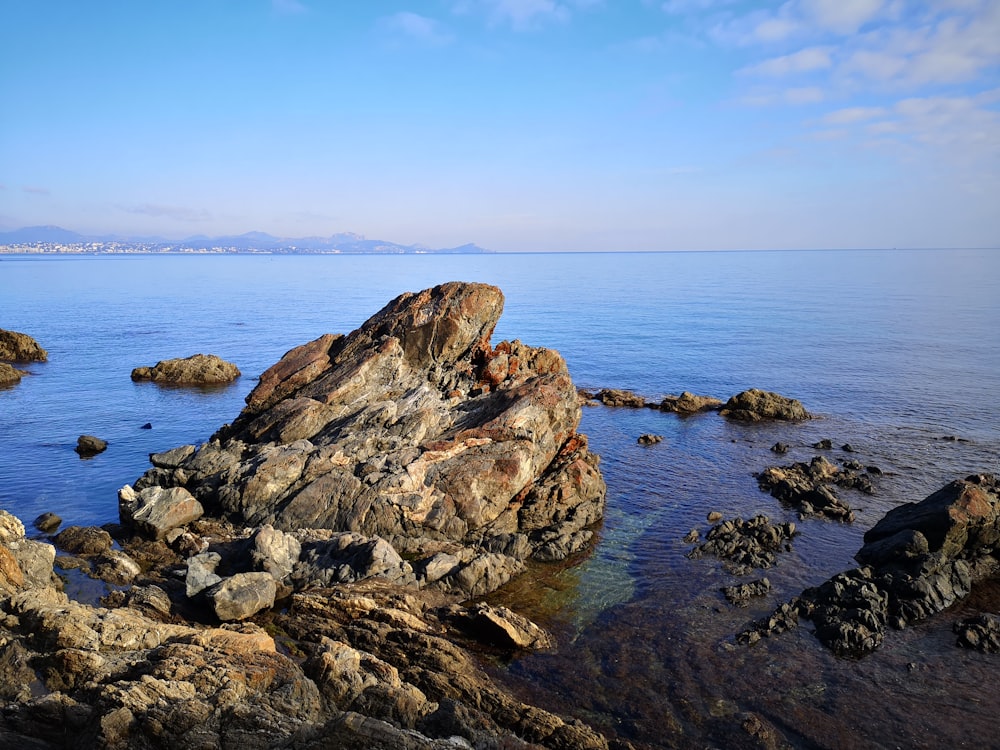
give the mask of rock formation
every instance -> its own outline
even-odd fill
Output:
[[[28,374],[24,371],[20,370],[5,362],[0,362],[0,386],[7,386],[14,385],[20,382],[23,375]]]
[[[82,458],[91,457],[101,453],[107,449],[107,441],[92,435],[81,435],[78,439],[77,445],[74,449]]]
[[[154,367],[138,367],[132,370],[131,378],[134,382],[147,380],[163,384],[199,386],[221,385],[231,382],[242,375],[236,365],[225,361],[215,355],[196,354],[189,357],[159,361]]]
[[[184,487],[204,506],[206,513],[242,524],[283,530],[328,529],[382,538],[414,561],[414,570],[446,571],[440,584],[484,593],[506,581],[531,556],[544,560],[562,559],[584,548],[593,534],[586,528],[602,518],[605,485],[584,437],[576,432],[582,412],[564,360],[554,351],[512,341],[490,346],[490,337],[503,307],[503,295],[496,287],[453,282],[417,293],[403,294],[348,336],[327,335],[292,350],[262,375],[238,418],[201,447],[186,446],[150,457],[154,466],[134,486],[140,492],[152,487]]]
[[[857,490],[865,494],[874,494],[874,488],[868,475],[862,472],[860,464],[851,463],[840,468],[821,456],[816,456],[808,463],[799,462],[783,467],[770,467],[756,476],[759,488],[785,503],[798,509],[802,517],[819,516],[851,523],[856,517],[849,505],[837,496],[831,487],[835,486]]]
[[[855,557],[863,566],[838,574],[818,587],[807,589],[767,622],[755,624],[740,637],[747,642],[788,628],[788,615],[806,617],[815,624],[817,638],[839,655],[860,657],[881,645],[888,627],[899,629],[937,613],[969,594],[974,582],[996,574],[1000,566],[996,553],[1000,542],[1000,483],[993,475],[975,475],[951,483],[918,503],[908,503],[891,510],[864,537],[865,543]]]
[[[751,389],[742,392],[730,398],[722,408],[719,413],[733,420],[752,422],[771,420],[781,420],[794,421],[810,419],[810,415],[799,401],[771,392],[755,389]]]
[[[10,362],[30,362],[47,360],[47,352],[30,336],[26,334],[8,330],[0,329],[0,360]]]
[[[659,405],[659,409],[666,412],[670,412],[685,416],[703,412],[719,410],[723,404],[722,400],[709,396],[696,395],[685,391],[679,396],[666,396]]]

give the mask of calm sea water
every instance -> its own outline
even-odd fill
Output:
[[[578,386],[630,388],[652,399],[684,390],[725,398],[745,388],[760,387],[798,398],[820,418],[801,425],[740,426],[712,414],[683,419],[650,410],[585,409],[582,428],[601,457],[609,490],[607,518],[594,551],[575,568],[542,570],[498,595],[554,630],[560,644],[554,651],[493,666],[499,678],[526,698],[590,721],[647,747],[754,746],[743,724],[750,712],[777,727],[797,747],[898,747],[979,746],[992,742],[1000,696],[988,686],[1000,676],[999,658],[955,649],[950,622],[969,611],[999,609],[996,586],[982,586],[970,601],[914,629],[890,634],[882,650],[859,663],[833,659],[805,628],[751,648],[733,648],[732,633],[796,593],[851,565],[865,530],[896,504],[921,499],[947,482],[971,473],[1000,471],[1000,253],[993,251],[877,251],[447,256],[0,256],[0,327],[31,333],[49,352],[50,362],[25,366],[31,373],[20,385],[0,391],[0,505],[29,523],[43,511],[56,511],[69,525],[116,521],[116,491],[148,468],[147,453],[201,441],[237,415],[257,376],[290,348],[327,332],[350,332],[397,294],[451,280],[484,281],[503,288],[507,305],[493,341],[511,338],[561,351]],[[747,610],[730,607],[717,589],[737,581],[714,559],[688,560],[683,536],[693,528],[707,529],[707,512],[799,521],[757,488],[751,474],[773,463],[809,459],[820,438],[853,445],[858,459],[884,469],[875,497],[845,496],[859,511],[855,525],[803,520],[792,552],[767,573],[774,592]],[[129,380],[131,368],[200,352],[216,354],[240,366],[243,378],[218,390],[170,389]],[[72,449],[84,432],[106,438],[110,449],[84,461]],[[639,447],[635,438],[648,431],[665,436],[659,446]],[[767,448],[779,439],[793,448],[779,460]]]

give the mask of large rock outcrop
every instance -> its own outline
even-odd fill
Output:
[[[219,385],[229,383],[240,377],[241,373],[236,365],[221,359],[215,355],[196,354],[191,357],[162,360],[152,367],[138,367],[133,369],[131,376],[132,381],[151,381],[163,384],[204,386]]]
[[[41,347],[35,339],[26,334],[0,328],[0,360],[11,362],[47,361],[47,351]]]
[[[471,566],[483,573],[465,582],[483,594],[483,579],[502,569],[492,587],[502,584],[525,558],[562,559],[584,548],[592,536],[588,528],[603,515],[605,487],[594,456],[588,452],[586,438],[576,432],[582,412],[563,358],[556,351],[505,341],[491,347],[490,338],[503,307],[503,294],[494,286],[453,282],[417,293],[402,294],[348,336],[327,335],[292,350],[262,375],[238,418],[201,447],[187,446],[150,457],[154,467],[136,482],[136,488],[184,486],[209,513],[249,527],[269,525],[282,531],[322,528],[384,538],[404,555],[429,557],[413,566],[422,569],[436,556],[450,556],[450,574]]]
[[[730,398],[720,410],[721,415],[738,421],[755,422],[773,420],[796,421],[810,419],[810,415],[799,401],[779,394],[758,389],[749,389]]]

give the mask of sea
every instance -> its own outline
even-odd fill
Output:
[[[736,644],[735,633],[808,587],[852,566],[864,532],[894,506],[920,500],[954,479],[977,473],[1000,473],[1000,250],[919,250],[436,255],[0,255],[0,327],[30,334],[49,352],[49,361],[21,366],[30,373],[18,385],[0,390],[0,504],[28,526],[43,512],[56,512],[68,526],[116,522],[118,489],[144,473],[150,453],[201,442],[237,416],[258,375],[293,347],[327,333],[349,333],[400,293],[455,280],[494,283],[505,293],[505,309],[492,341],[511,339],[559,350],[579,388],[627,388],[655,402],[683,391],[725,398],[752,387],[798,398],[816,418],[799,424],[738,425],[712,413],[684,418],[655,410],[585,406],[580,428],[598,455],[608,488],[607,511],[592,548],[568,565],[540,565],[492,597],[548,627],[557,644],[544,654],[484,655],[484,666],[515,695],[644,748],[689,747],[917,748],[998,746],[1000,657],[957,648],[953,622],[977,612],[1000,612],[1000,583],[981,583],[967,600],[912,628],[889,632],[881,649],[861,660],[839,659],[818,644],[808,624],[750,647]],[[818,455],[880,467],[873,496],[840,491],[858,517],[850,524],[803,518],[757,488],[754,473]],[[689,531],[707,532],[709,513],[795,522],[798,534],[774,567],[740,579],[715,558],[690,559]],[[215,354],[238,365],[243,375],[232,385],[215,388],[173,388],[130,381],[132,368],[198,353]],[[744,609],[727,603],[719,589],[767,575],[771,592]],[[82,433],[108,440],[106,452],[84,460],[73,451]],[[664,437],[654,446],[636,442],[646,432]],[[791,447],[784,457],[769,451],[780,440]],[[833,449],[812,447],[827,438]]]

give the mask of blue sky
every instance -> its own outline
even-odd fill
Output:
[[[100,1],[4,0],[0,14],[0,229],[48,223],[83,232],[189,236],[265,231],[280,236],[327,235],[348,230],[381,239],[441,247],[473,242],[495,250],[635,250],[995,246],[1000,243],[1000,0],[788,0],[782,3],[733,0],[306,0]]]

